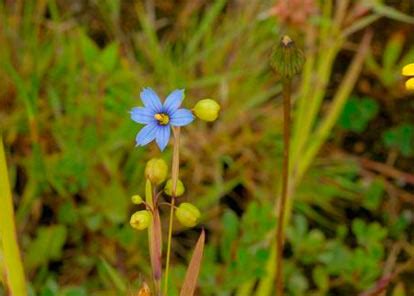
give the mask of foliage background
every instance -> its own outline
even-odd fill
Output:
[[[278,1],[79,1],[2,1],[0,7],[0,129],[4,137],[15,204],[19,238],[32,295],[109,295],[131,293],[150,275],[146,236],[131,229],[127,221],[134,209],[129,196],[143,191],[143,170],[147,159],[160,155],[156,147],[134,148],[134,139],[139,127],[129,119],[128,109],[139,104],[138,94],[142,87],[151,86],[164,96],[174,88],[186,88],[185,106],[191,107],[198,99],[212,97],[222,104],[221,117],[213,124],[196,123],[185,129],[182,142],[182,178],[188,192],[184,198],[198,205],[204,214],[202,224],[194,230],[176,229],[173,244],[173,287],[178,291],[193,244],[202,226],[207,230],[207,246],[200,282],[200,295],[244,295],[266,276],[266,263],[269,258],[269,242],[274,226],[273,206],[281,164],[281,85],[269,66],[269,53],[282,33],[288,31],[301,47],[306,47],[306,27],[312,24],[322,29],[330,24],[318,13],[332,1],[314,1],[316,12],[303,23],[292,25],[269,13]],[[286,279],[289,295],[356,295],[384,281],[392,295],[414,295],[413,267],[414,135],[412,95],[404,90],[400,67],[414,60],[412,2],[401,0],[369,8],[379,18],[361,25],[363,30],[373,32],[370,49],[356,83],[327,141],[296,189],[292,218],[287,231],[286,262]],[[342,80],[361,37],[361,31],[349,36],[333,59],[328,83],[323,86],[321,114],[325,112]],[[2,273],[0,292],[5,295],[5,279]],[[162,155],[170,161],[171,149]],[[293,82],[299,88],[301,77]]]

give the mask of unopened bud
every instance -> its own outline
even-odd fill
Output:
[[[158,185],[165,181],[166,178],[168,173],[168,166],[164,160],[159,158],[153,158],[147,162],[145,170],[145,175],[151,182],[152,183]]]
[[[290,79],[295,75],[301,73],[302,69],[305,59],[303,52],[297,48],[295,44],[290,37],[285,35],[281,40],[279,44],[274,47],[271,57],[271,65],[274,70],[284,78]]]
[[[184,194],[185,190],[184,183],[183,185],[182,181],[178,179],[177,181],[175,193],[175,197],[178,197]],[[166,183],[165,188],[164,186],[164,191],[167,195],[172,196],[173,194],[173,184],[172,179],[169,179]]]
[[[149,211],[145,210],[140,210],[142,211],[138,211],[133,214],[130,219],[130,224],[133,228],[138,230],[142,230],[146,229],[149,225],[151,221],[151,215]]]
[[[202,120],[206,121],[211,122],[216,120],[219,114],[220,109],[220,105],[214,100],[210,99],[204,99],[197,102],[193,109],[194,114],[199,118]]]
[[[141,196],[139,195],[133,195],[131,198],[132,203],[138,205],[143,203],[143,200]]]
[[[181,203],[177,209],[176,212],[176,216],[180,223],[185,226],[188,227],[193,227],[197,224],[199,219],[201,215],[200,212],[197,207],[196,207],[190,203]]]

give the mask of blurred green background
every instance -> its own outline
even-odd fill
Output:
[[[272,295],[265,287],[272,234],[275,227],[273,209],[281,171],[282,139],[281,84],[269,65],[270,50],[284,33],[289,33],[308,58],[303,74],[294,79],[292,205],[285,250],[285,280],[288,295],[357,295],[374,290],[381,285],[393,296],[414,295],[413,204],[414,200],[414,101],[405,88],[400,68],[414,60],[414,3],[409,0],[394,1],[302,0],[283,1],[257,0],[172,1],[162,0],[84,0],[0,0],[0,129],[4,139],[15,206],[19,240],[31,295],[132,295],[150,275],[146,232],[135,232],[127,223],[135,208],[130,202],[131,194],[143,194],[143,171],[147,159],[161,155],[156,145],[135,148],[135,136],[141,127],[130,120],[128,110],[140,104],[139,93],[144,86],[153,87],[163,98],[174,88],[186,88],[185,106],[191,108],[197,100],[209,97],[218,100],[222,107],[221,117],[213,124],[198,122],[184,129],[181,150],[181,178],[186,185],[185,200],[195,203],[203,213],[201,225],[191,231],[176,227],[173,240],[172,295],[177,295],[192,248],[202,226],[207,230],[207,243],[197,295]],[[0,295],[6,295],[6,279],[3,271],[0,276]],[[161,156],[170,162],[171,151],[169,147]],[[4,267],[0,252],[0,266]],[[163,227],[166,234],[167,219]]]

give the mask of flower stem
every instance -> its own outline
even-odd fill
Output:
[[[276,238],[276,296],[283,296],[283,259],[284,233],[284,226],[286,202],[288,197],[289,175],[289,160],[290,138],[290,126],[291,92],[291,78],[283,78],[283,98],[284,128],[283,138],[284,142],[283,157],[282,180],[282,192],[279,203],[278,212],[278,218]]]
[[[176,189],[179,172],[179,156],[180,134],[180,127],[173,127],[174,144],[173,147],[172,170],[172,185],[171,206],[170,213],[168,234],[167,251],[166,264],[164,284],[164,295],[167,295],[168,290],[169,270],[171,250],[173,223],[174,211],[175,207]]]
[[[0,198],[0,207],[2,210],[2,221],[0,224],[0,234],[2,243],[1,247],[2,247],[7,276],[8,284],[12,296],[13,295],[27,295],[25,276],[16,236],[16,227],[14,219],[14,214],[12,196],[9,183],[6,160],[4,150],[2,137],[0,134],[0,194],[3,194]]]

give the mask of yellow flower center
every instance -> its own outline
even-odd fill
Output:
[[[159,123],[159,124],[163,125],[167,125],[169,123],[169,119],[170,120],[168,115],[164,113],[158,113],[154,115],[154,117]]]

